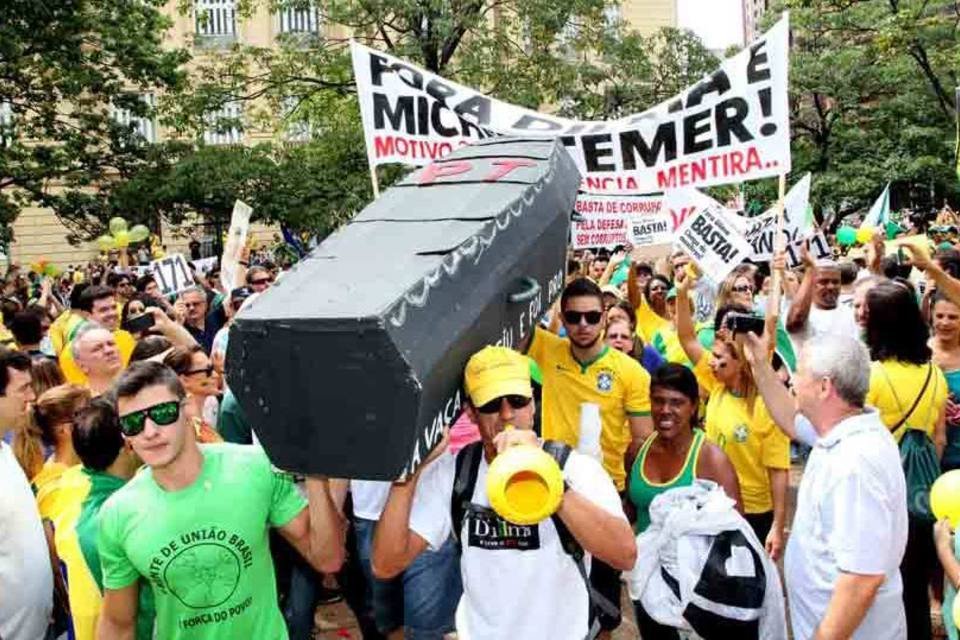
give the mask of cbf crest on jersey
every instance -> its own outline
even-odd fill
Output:
[[[597,388],[599,391],[606,392],[610,391],[613,385],[613,376],[611,372],[607,371],[601,371],[597,377]]]

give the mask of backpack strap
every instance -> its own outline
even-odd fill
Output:
[[[888,428],[892,432],[897,432],[907,421],[910,416],[916,409],[924,395],[927,389],[932,376],[933,366],[932,362],[928,364],[927,376],[920,391],[910,408],[893,427]],[[894,393],[899,409],[900,403],[889,377],[884,368],[884,374],[886,375],[887,381]]]
[[[483,455],[483,443],[479,441],[467,445],[457,453],[453,488],[451,498],[451,512],[453,537],[459,544],[464,516],[470,504],[477,481],[480,463]]]

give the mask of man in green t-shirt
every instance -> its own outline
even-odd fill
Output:
[[[147,467],[106,501],[99,516],[99,543],[105,592],[98,632],[100,640],[132,637],[137,615],[138,581],[143,576],[153,587],[156,611],[156,637],[166,639],[287,639],[287,631],[278,606],[273,563],[269,552],[268,533],[272,526],[320,572],[337,572],[344,558],[342,522],[332,502],[326,478],[312,477],[306,480],[309,509],[288,475],[275,470],[260,447],[224,444],[199,446],[185,408],[185,393],[175,373],[161,364],[141,361],[125,371],[114,386],[120,423],[125,438]]]

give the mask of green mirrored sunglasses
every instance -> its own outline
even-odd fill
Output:
[[[180,416],[180,401],[174,400],[160,403],[119,417],[119,421],[122,433],[130,437],[135,436],[143,431],[147,416],[158,426],[167,426],[177,421]]]

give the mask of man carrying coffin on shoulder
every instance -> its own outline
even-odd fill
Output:
[[[458,633],[468,638],[584,638],[589,631],[591,602],[586,583],[591,555],[622,571],[632,568],[636,557],[635,540],[612,480],[597,461],[562,446],[547,449],[562,463],[565,491],[555,515],[530,526],[507,522],[491,509],[485,481],[490,463],[508,448],[517,445],[542,446],[532,429],[535,410],[528,363],[521,354],[503,347],[487,347],[472,356],[465,370],[466,411],[479,428],[482,441],[454,456],[445,451],[446,439],[408,480],[394,484],[375,533],[372,558],[373,573],[386,579],[404,570],[424,549],[439,549],[452,534],[460,542],[463,594],[456,615]]]

